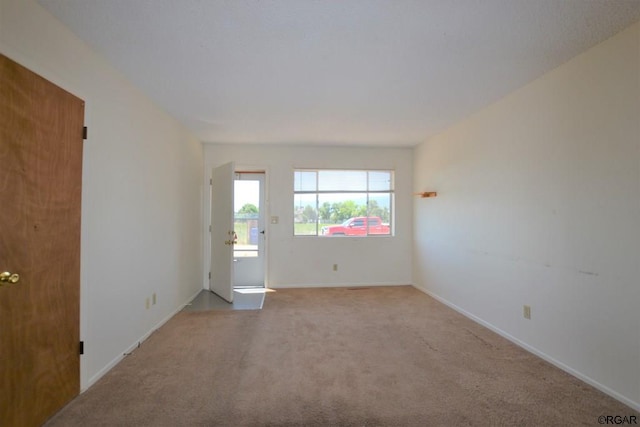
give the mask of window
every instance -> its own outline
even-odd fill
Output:
[[[394,193],[393,171],[343,170],[294,170],[294,236],[392,236],[393,200]]]

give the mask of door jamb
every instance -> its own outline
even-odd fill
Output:
[[[270,197],[269,193],[270,183],[270,174],[268,166],[258,165],[249,165],[241,163],[236,163],[236,173],[240,172],[247,173],[262,173],[265,175],[264,184],[264,205],[265,215],[264,270],[264,285],[265,289],[269,287],[270,243],[269,237],[271,232],[269,219],[271,215]],[[205,268],[203,272],[203,289],[209,289],[209,274],[211,270],[211,256],[210,252],[211,242],[211,193],[212,189],[211,182],[211,172],[215,167],[234,160],[229,160],[220,163],[204,165],[209,171],[206,176],[208,195],[208,203],[203,199],[203,207],[206,211],[203,217],[206,222],[203,228],[205,235],[203,249],[203,260],[205,260]]]

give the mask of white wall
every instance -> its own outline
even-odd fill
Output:
[[[380,285],[404,285],[412,283],[411,251],[412,221],[411,193],[412,161],[412,149],[356,148],[334,147],[307,147],[279,145],[242,145],[204,144],[206,185],[213,167],[232,161],[236,162],[237,169],[267,170],[267,273],[267,285],[274,288],[285,287]],[[376,238],[337,238],[333,239],[297,236],[293,237],[293,168],[372,169],[395,169],[396,188],[395,199],[395,236]],[[209,253],[208,240],[205,244],[205,260],[204,287],[208,289]],[[279,224],[271,225],[268,219],[272,216],[279,216]],[[209,209],[204,209],[205,227],[209,225]],[[205,194],[205,206],[209,206],[209,194]],[[332,265],[338,263],[338,271],[333,272]]]
[[[81,267],[81,338],[86,342],[81,364],[81,383],[83,390],[121,358],[122,354],[188,301],[201,287],[202,146],[175,121],[155,106],[106,63],[36,3],[30,0],[0,0],[0,52],[85,100],[89,137],[84,146]],[[144,301],[155,292],[158,299],[156,305],[147,310]]]
[[[510,337],[629,404],[640,407],[640,23],[624,31],[416,148],[414,167],[414,189],[438,191],[437,199],[417,199],[414,204],[415,239],[414,250],[414,278],[418,286]],[[523,304],[531,305],[532,320],[523,319]]]

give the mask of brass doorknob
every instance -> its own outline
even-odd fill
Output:
[[[17,274],[13,274],[9,272],[3,272],[1,273],[0,274],[0,282],[8,282],[13,284],[18,282],[20,280],[20,276]]]

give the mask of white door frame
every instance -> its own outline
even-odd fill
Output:
[[[204,169],[209,171],[205,176],[203,184],[207,190],[203,192],[203,211],[202,215],[203,219],[203,255],[204,263],[203,274],[203,289],[210,290],[211,258],[211,241],[212,237],[211,228],[211,172],[213,168],[220,165],[220,163],[207,163]],[[264,251],[265,249],[264,284],[265,288],[269,288],[270,254],[270,220],[271,216],[270,205],[270,195],[269,191],[270,185],[270,173],[268,167],[260,164],[255,165],[237,164],[235,170],[242,171],[257,172],[264,173],[265,177],[264,195],[265,197],[265,238]]]
[[[266,208],[265,197],[266,175],[264,171],[236,171],[235,176],[236,181],[259,181],[259,200],[258,204],[259,212],[259,217],[257,227],[257,235],[258,257],[236,257],[234,252],[234,286],[252,286],[264,287],[266,259],[265,260],[266,248]]]

